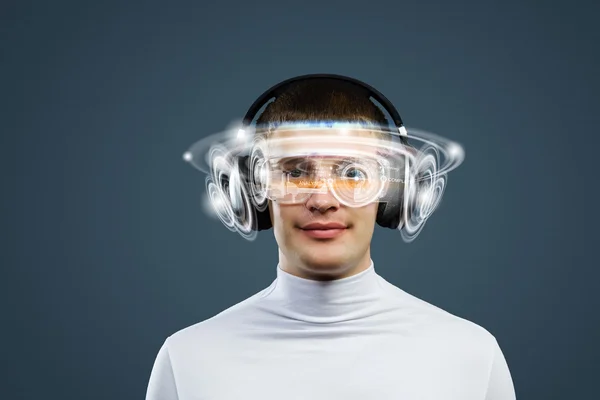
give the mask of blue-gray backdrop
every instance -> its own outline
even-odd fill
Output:
[[[323,72],[349,75],[368,82],[386,94],[399,109],[407,125],[437,132],[463,143],[467,153],[465,164],[451,174],[443,202],[415,243],[403,245],[398,232],[376,229],[372,255],[381,276],[410,293],[486,328],[498,338],[510,366],[519,399],[577,399],[594,397],[599,368],[598,258],[596,153],[599,121],[598,6],[592,1],[319,1],[224,2],[16,1],[3,2],[0,8],[1,55],[2,277],[2,399],[142,399],[156,352],[167,335],[213,315],[267,286],[274,279],[277,256],[272,230],[249,243],[201,212],[204,176],[183,162],[181,155],[194,141],[223,129],[232,120],[239,118],[266,87],[297,74]]]

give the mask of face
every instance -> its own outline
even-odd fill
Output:
[[[348,207],[342,204],[328,191],[321,193],[311,193],[301,203],[287,204],[275,200],[270,202],[269,206],[275,237],[279,247],[280,267],[293,275],[315,280],[327,280],[343,278],[362,271],[370,266],[370,244],[374,230],[378,204],[374,202],[361,207]],[[271,138],[275,139],[283,137],[285,133],[272,132]],[[332,223],[337,229],[316,229]],[[313,132],[318,135],[323,133]]]

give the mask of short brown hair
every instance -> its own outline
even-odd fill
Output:
[[[257,126],[266,129],[273,129],[282,124],[301,122],[313,123],[327,121],[355,123],[364,123],[368,125],[383,126],[388,126],[388,120],[380,108],[369,99],[369,92],[353,83],[331,78],[320,78],[294,82],[271,103],[267,106],[256,122]]]

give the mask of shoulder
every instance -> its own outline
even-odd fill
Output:
[[[201,342],[205,344],[225,340],[228,332],[238,331],[240,326],[244,325],[245,321],[251,321],[254,317],[256,310],[255,304],[267,293],[271,290],[271,285],[240,302],[233,305],[213,316],[207,319],[181,329],[170,335],[166,340],[166,344],[171,352],[184,351],[184,352],[195,344]]]
[[[470,320],[452,313],[438,306],[424,300],[403,290],[381,278],[382,285],[389,295],[399,312],[411,316],[411,321],[416,321],[414,329],[415,334],[424,338],[428,338],[448,346],[486,354],[492,356],[496,345],[496,339],[492,333],[482,326]]]

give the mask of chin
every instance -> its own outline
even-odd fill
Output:
[[[304,270],[303,274],[305,278],[322,281],[328,281],[343,278],[347,276],[349,270],[346,259],[337,258],[321,259],[313,259],[304,261]]]
[[[343,270],[348,261],[348,254],[343,255],[338,252],[323,250],[321,251],[317,251],[307,254],[302,257],[303,264],[310,270],[316,272],[324,272],[328,271],[333,272]]]

